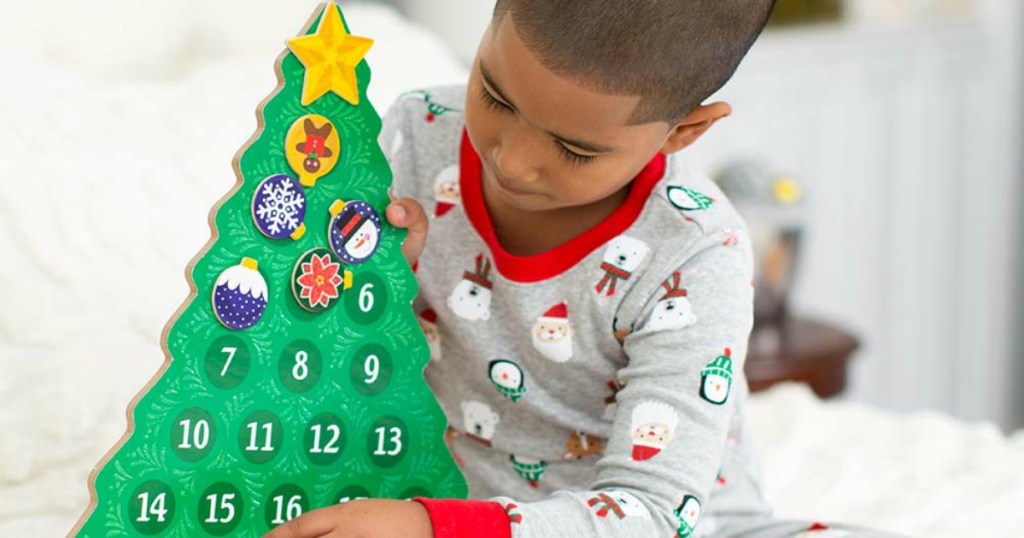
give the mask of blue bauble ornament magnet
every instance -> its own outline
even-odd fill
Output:
[[[256,260],[249,258],[243,258],[240,264],[226,269],[220,275],[215,284],[212,297],[214,313],[222,325],[233,330],[242,330],[250,328],[262,318],[267,305],[268,292],[266,281],[259,272]]]

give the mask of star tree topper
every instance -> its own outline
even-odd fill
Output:
[[[372,45],[374,40],[349,34],[345,28],[337,6],[329,1],[318,26],[316,33],[288,40],[288,47],[305,67],[306,71],[302,91],[301,104],[307,106],[331,91],[353,105],[358,105],[359,101],[356,67],[363,59]]]

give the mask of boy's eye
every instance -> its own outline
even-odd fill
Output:
[[[555,139],[555,143],[564,159],[568,161],[570,165],[577,166],[589,163],[596,159],[596,156],[583,155],[575,152],[569,149],[559,141]]]
[[[514,112],[513,108],[504,102],[499,100],[489,91],[485,85],[481,84],[480,91],[480,97],[484,104],[489,110],[499,112]],[[566,147],[563,143],[556,139],[554,141],[564,159],[572,166],[577,166],[589,163],[594,160],[596,156],[583,155],[575,152]]]
[[[481,86],[480,96],[485,105],[489,110],[496,111],[512,111],[512,108],[492,95],[482,83]]]

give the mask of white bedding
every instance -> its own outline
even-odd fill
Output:
[[[164,324],[187,294],[183,267],[208,239],[207,212],[234,181],[230,158],[255,128],[254,106],[275,87],[271,58],[235,58],[207,64],[176,80],[160,83],[92,81],[67,69],[11,56],[0,58],[7,71],[20,76],[6,81],[0,107],[0,261],[0,536],[57,536],[65,534],[87,503],[86,477],[91,467],[123,432],[125,406],[163,360],[158,339]],[[751,429],[763,460],[766,487],[781,516],[842,520],[918,536],[1024,536],[1024,433],[1007,438],[990,425],[962,423],[937,414],[895,415],[849,403],[821,403],[800,386],[784,386],[752,399]],[[376,73],[370,96],[380,109],[404,89],[462,78],[463,70],[436,42],[380,10],[347,11],[379,44],[369,59]],[[397,34],[418,46],[398,47]]]

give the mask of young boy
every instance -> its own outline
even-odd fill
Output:
[[[395,200],[386,213],[393,225],[409,228],[404,252],[416,270],[422,291],[416,305],[431,340],[432,358],[425,374],[448,418],[450,448],[465,474],[472,498],[492,500],[359,500],[309,513],[276,529],[268,536],[536,537],[559,536],[684,537],[701,535],[792,536],[803,531],[839,534],[806,523],[772,521],[743,432],[743,405],[748,393],[742,368],[752,321],[752,256],[744,223],[710,179],[691,173],[675,155],[731,112],[727,103],[700,104],[728,80],[765,24],[774,0],[498,0],[492,21],[481,42],[467,86],[409,93],[387,114],[381,140],[393,166]]]

